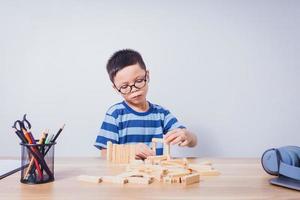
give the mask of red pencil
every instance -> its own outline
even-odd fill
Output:
[[[34,138],[30,132],[24,129],[22,129],[23,133],[24,133],[25,137],[29,144],[36,144],[35,140],[34,139]],[[43,174],[39,165],[39,162],[33,157],[34,158],[34,162],[39,175],[40,180],[43,180]],[[36,148],[32,147],[31,146],[32,152],[33,150],[36,154],[38,150]]]

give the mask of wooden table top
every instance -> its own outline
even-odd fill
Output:
[[[104,183],[97,184],[78,181],[76,176],[83,175],[91,175],[95,176],[114,175],[125,171],[125,165],[121,166],[116,164],[110,164],[100,158],[55,158],[55,181],[50,183],[35,185],[29,185],[20,183],[20,174],[19,172],[0,180],[0,199],[10,200],[19,199],[30,200],[39,199],[60,199],[67,200],[82,199],[86,200],[93,199],[183,199],[272,199],[300,199],[300,192],[276,186],[271,185],[267,182],[272,177],[265,173],[262,168],[259,159],[252,158],[242,159],[228,159],[224,158],[220,159],[207,159],[203,158],[193,159],[192,162],[199,162],[204,160],[208,160],[212,161],[214,167],[221,172],[221,175],[214,177],[201,177],[200,183],[187,186],[176,184],[166,184],[155,182],[149,185],[141,185],[127,184],[123,185]]]

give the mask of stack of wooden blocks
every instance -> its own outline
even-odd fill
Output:
[[[107,144],[107,158],[106,156],[107,161],[114,163],[122,164],[127,164],[131,162],[133,160],[135,160],[135,145],[117,144],[112,144],[112,142],[108,141]]]
[[[107,144],[107,155],[106,157],[107,161],[114,163],[121,164],[127,164],[135,160],[135,145],[133,144],[112,144],[112,142],[108,141]],[[170,145],[165,143],[164,143],[163,139],[159,138],[153,138],[152,141],[152,149],[155,153],[156,151],[157,143],[159,143],[159,142],[164,144],[164,155],[168,160],[171,158],[170,155]]]
[[[164,154],[159,156],[150,156],[144,161],[139,160],[135,160],[135,145],[124,145],[112,144],[111,142],[107,142],[107,161],[114,163],[124,163],[128,164],[125,172],[115,176],[104,176],[100,177],[92,176],[79,176],[79,180],[98,183],[103,182],[116,183],[123,184],[127,183],[144,184],[150,184],[155,180],[159,182],[170,184],[179,183],[184,185],[188,185],[200,182],[200,175],[207,176],[214,176],[219,175],[219,172],[212,167],[211,162],[203,162],[200,164],[190,164],[186,158],[180,159],[172,159],[170,155],[170,147],[168,144],[164,144]],[[163,139],[153,138],[152,143],[152,149],[155,150],[158,142],[164,143]]]

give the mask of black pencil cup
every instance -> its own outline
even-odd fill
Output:
[[[23,183],[28,184],[37,184],[46,183],[54,181],[54,148],[56,143],[54,142],[50,142],[52,143],[44,144],[28,144],[20,143],[21,147],[21,165],[22,163],[21,177],[20,181]]]

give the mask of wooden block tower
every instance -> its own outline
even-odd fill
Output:
[[[108,141],[107,144],[107,161],[114,163],[125,164],[127,164],[134,160],[135,160],[135,145],[133,144],[114,144],[110,141]],[[150,156],[149,158],[153,159],[153,162],[164,160],[169,160],[171,159],[170,154],[170,145],[165,143],[163,139],[161,138],[153,138],[152,141],[152,150],[156,153],[156,149],[157,143],[163,143],[164,149],[164,151],[163,156]]]
[[[112,144],[112,142],[108,141],[107,144],[107,161],[114,163],[125,164],[130,163],[130,161],[135,160],[135,145],[127,144],[129,145],[121,144]]]

